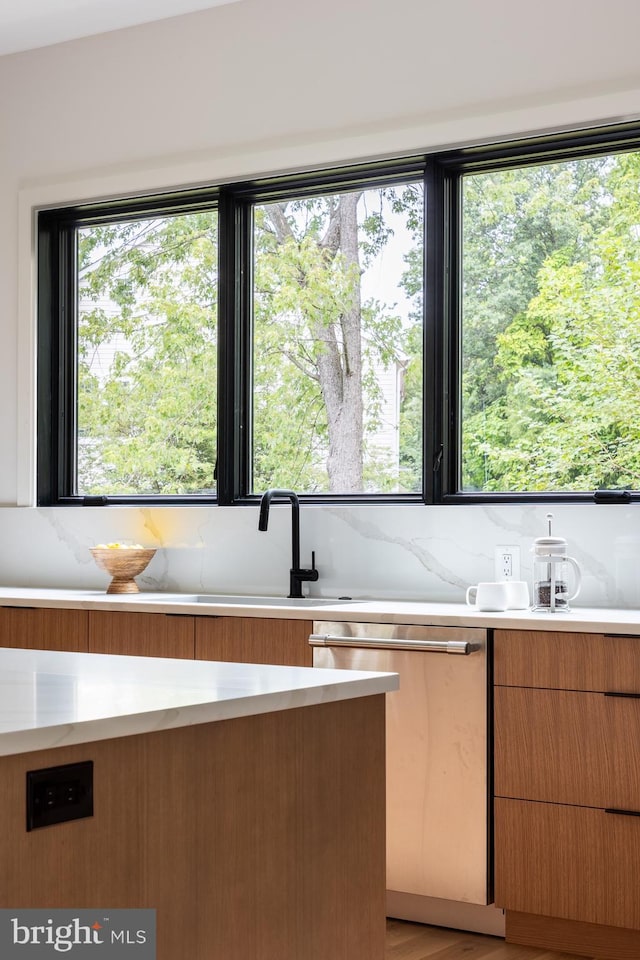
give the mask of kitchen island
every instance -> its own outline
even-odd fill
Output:
[[[0,830],[0,907],[99,908],[141,907],[157,910],[158,960],[277,960],[382,960],[384,953],[385,893],[384,846],[384,692],[397,688],[397,676],[388,674],[0,649],[0,798],[3,815]],[[93,763],[93,815],[26,831],[26,773],[88,761]]]

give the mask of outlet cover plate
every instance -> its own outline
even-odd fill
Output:
[[[27,772],[27,831],[68,821],[93,816],[93,761],[81,762]]]
[[[520,549],[518,545],[498,545],[495,549],[495,581],[520,580]]]

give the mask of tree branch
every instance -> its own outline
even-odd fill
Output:
[[[292,353],[287,350],[282,350],[282,354],[298,369],[307,377],[319,383],[319,378],[318,374],[307,367]]]
[[[334,257],[340,246],[340,204],[333,199],[330,201],[330,212],[329,223],[324,236],[319,242],[319,248],[327,251]]]
[[[274,203],[267,206],[266,213],[274,228],[278,242],[282,244],[288,239],[296,239],[293,230],[285,214],[285,205],[280,203]]]

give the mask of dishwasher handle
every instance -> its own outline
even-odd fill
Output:
[[[480,649],[479,645],[468,641],[452,640],[417,640],[401,639],[397,640],[369,637],[346,637],[327,634],[310,634],[309,639],[310,646],[326,647],[339,646],[368,649],[409,650],[424,652],[443,653],[461,655],[468,655]]]

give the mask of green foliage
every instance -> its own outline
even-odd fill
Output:
[[[640,487],[640,429],[637,412],[640,383],[640,154],[630,153],[467,175],[463,184],[462,383],[463,489],[492,491],[591,490],[598,487]],[[349,235],[346,195],[323,196],[255,207],[253,287],[253,491],[281,485],[308,492],[329,492],[329,452],[341,444],[360,462],[362,491],[421,490],[422,479],[423,411],[422,305],[423,285],[423,197],[420,183],[363,193],[358,205],[357,256],[339,231]],[[212,493],[217,429],[217,219],[213,212],[95,226],[79,233],[80,299],[78,409],[80,493]],[[401,309],[384,285],[365,295],[367,271],[383,263],[399,225],[412,239],[396,289],[407,300]],[[401,370],[399,463],[376,438],[386,416],[380,382],[382,372]],[[339,435],[342,413],[355,396],[364,413]]]
[[[216,453],[217,225],[215,214],[199,214],[97,227],[82,231],[79,237],[80,294],[81,300],[78,343],[78,477],[79,493],[187,494],[212,491]]]
[[[201,213],[96,226],[80,231],[78,255],[81,306],[78,343],[78,459],[79,493],[212,493],[216,454],[217,250],[216,213]],[[326,460],[332,442],[326,406],[340,402],[341,383],[322,387],[318,370],[329,353],[337,355],[345,378],[358,377],[365,416],[360,436],[351,438],[365,462],[363,482],[371,490],[397,489],[399,468],[371,442],[381,421],[381,393],[376,371],[404,361],[404,321],[385,303],[372,297],[361,303],[361,272],[381,253],[393,232],[385,220],[384,205],[404,203],[395,190],[386,197],[365,193],[358,228],[359,263],[348,260],[336,239],[335,225],[343,214],[340,195],[255,207],[254,251],[253,490],[282,485],[309,492],[329,490]],[[348,354],[346,317],[356,318],[361,345],[358,356]],[[411,469],[420,470],[419,461],[411,460]]]
[[[400,400],[400,486],[403,491],[418,493],[421,491],[423,470],[422,466],[423,448],[423,358],[422,343],[423,335],[422,324],[416,319],[407,333],[405,344],[406,361],[404,368],[403,387]]]
[[[320,366],[327,354],[338,359],[343,378],[360,377],[365,419],[360,437],[355,439],[364,456],[362,487],[367,492],[399,489],[399,467],[372,440],[381,423],[381,392],[377,372],[401,361],[406,334],[402,319],[388,304],[372,297],[361,303],[361,273],[385,246],[392,234],[381,209],[373,210],[373,196],[364,194],[365,213],[358,222],[359,264],[348,261],[342,250],[332,245],[332,230],[340,213],[341,197],[327,197],[285,204],[259,206],[255,212],[254,305],[254,491],[281,483],[307,492],[327,492],[331,489],[325,461],[332,442],[327,412],[343,388],[345,382],[332,384],[333,400],[321,385]],[[350,356],[345,318],[356,308],[358,316],[361,358]]]
[[[640,431],[636,414],[640,389],[640,256],[638,183],[640,179],[640,156],[630,153],[616,158],[562,165],[556,175],[557,184],[546,198],[537,195],[534,221],[542,234],[536,248],[546,252],[542,260],[531,260],[528,282],[516,276],[515,288],[527,289],[527,303],[520,303],[511,320],[505,315],[495,333],[495,346],[474,364],[470,363],[464,435],[465,487],[489,490],[592,490],[598,488],[637,487],[640,480]],[[483,306],[485,315],[493,308],[495,290],[487,290]],[[560,215],[563,195],[565,209],[560,218],[569,233],[553,227],[555,214]],[[476,382],[481,367],[492,383],[488,389]],[[514,257],[514,249],[507,248],[506,259]]]
[[[592,490],[599,487],[640,487],[640,429],[637,413],[640,379],[640,154],[626,154],[467,175],[463,185],[462,390],[463,489],[493,491]],[[365,491],[419,490],[422,482],[423,412],[422,311],[423,282],[422,191],[418,183],[364,194],[358,207],[357,252],[340,240],[340,230],[350,231],[344,198],[338,195],[256,206],[254,213],[253,490],[285,485],[308,492],[331,490],[327,462],[349,389],[362,404],[363,420],[347,438]],[[78,252],[80,300],[78,410],[80,493],[212,493],[217,429],[217,214],[199,213],[95,226],[80,232]],[[396,289],[410,305],[400,309],[386,290],[365,295],[363,279],[390,247],[399,222],[412,239]],[[401,369],[399,463],[376,438],[386,417],[380,382],[381,371]]]

